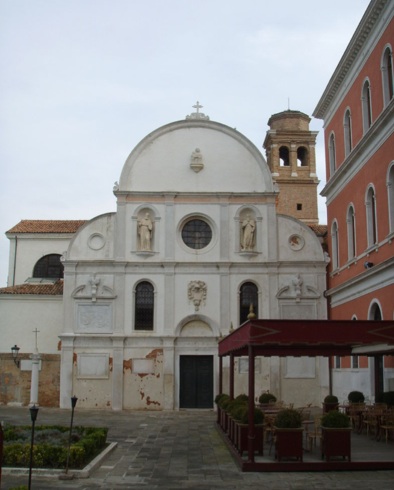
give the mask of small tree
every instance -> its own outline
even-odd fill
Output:
[[[275,403],[277,399],[272,393],[266,392],[267,393],[262,393],[259,398],[259,403],[264,404]]]
[[[275,419],[274,426],[280,428],[302,428],[302,416],[300,412],[296,410],[292,409],[284,409],[279,411]]]
[[[321,422],[322,427],[331,428],[350,428],[350,418],[344,413],[337,411],[330,411],[322,417]]]
[[[364,394],[362,392],[354,390],[355,391],[351,391],[348,395],[348,401],[351,403],[363,403],[365,400]]]

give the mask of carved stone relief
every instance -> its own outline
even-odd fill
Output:
[[[304,284],[304,280],[300,274],[295,275],[288,283],[288,284],[280,288],[277,294],[277,299],[291,299],[298,303],[303,299],[317,299],[321,297],[320,293],[317,289],[310,285]]]
[[[103,284],[101,278],[94,273],[87,281],[85,284],[80,285],[74,289],[71,295],[74,298],[86,299],[90,299],[94,303],[99,299],[112,299],[116,298],[113,289]]]
[[[207,292],[207,287],[205,282],[196,280],[190,282],[188,286],[188,296],[189,300],[193,303],[196,311],[199,311],[200,305],[204,305],[205,303]]]
[[[197,173],[204,168],[203,157],[199,148],[196,148],[192,153],[190,166],[193,171]]]
[[[109,304],[77,304],[77,312],[76,327],[78,332],[85,333],[112,333],[112,306]]]
[[[305,245],[305,241],[303,237],[297,234],[294,234],[290,236],[288,242],[291,249],[297,251],[301,250],[304,246]]]

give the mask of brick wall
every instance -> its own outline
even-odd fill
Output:
[[[0,404],[5,405],[16,403],[22,406],[28,406],[30,399],[31,371],[26,371],[22,370],[16,366],[12,358],[12,354],[6,354],[2,353],[0,356]],[[51,407],[59,407],[60,379],[60,355],[41,354],[41,370],[39,374],[39,392],[38,401],[40,406]],[[22,359],[29,359],[28,355],[20,357]]]

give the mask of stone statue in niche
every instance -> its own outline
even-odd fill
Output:
[[[201,304],[205,304],[205,301],[207,293],[207,287],[205,282],[201,281],[191,281],[188,286],[188,296],[189,300],[193,302],[196,311],[198,311]]]
[[[153,233],[153,224],[150,217],[150,214],[147,212],[144,217],[138,220],[138,233],[140,241],[140,251],[151,251],[151,244]]]
[[[241,222],[241,251],[250,251],[254,249],[255,241],[256,222],[251,216],[250,214],[247,214],[245,219]]]
[[[199,148],[197,148],[192,152],[191,159],[190,167],[197,173],[204,168],[203,159],[201,152]]]

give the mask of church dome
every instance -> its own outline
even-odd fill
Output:
[[[116,193],[142,192],[231,193],[261,193],[274,191],[271,174],[263,156],[253,143],[236,130],[220,123],[200,118],[189,117],[185,120],[177,121],[161,127],[146,136],[134,149],[125,162]]]

